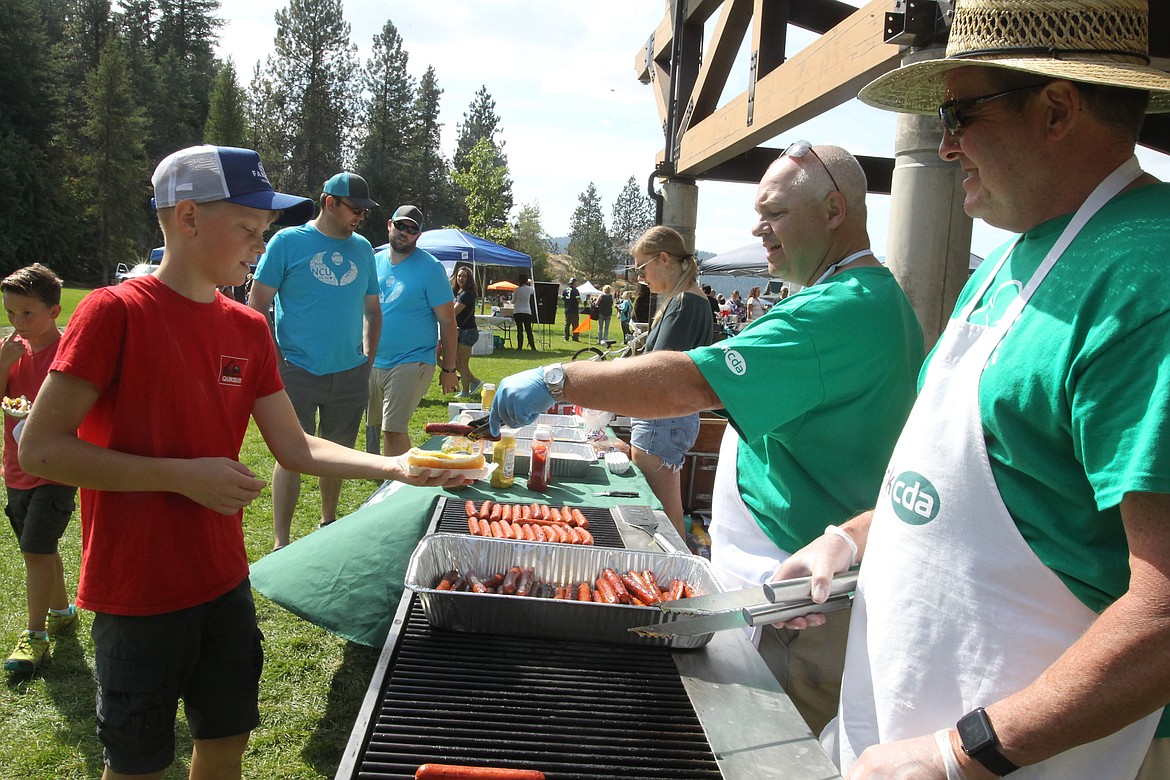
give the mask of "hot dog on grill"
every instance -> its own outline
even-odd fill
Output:
[[[414,775],[415,780],[545,780],[544,773],[536,770],[484,767],[477,767],[461,765],[433,764],[424,764],[417,768]]]

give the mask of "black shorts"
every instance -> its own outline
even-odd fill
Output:
[[[77,487],[54,484],[46,484],[25,490],[8,488],[6,512],[17,538],[22,553],[49,555],[58,553],[58,544],[76,507]]]
[[[175,723],[178,701],[181,697],[193,739],[216,739],[248,733],[259,724],[258,689],[263,660],[262,635],[259,630],[249,580],[245,579],[239,586],[208,603],[169,613],[146,616],[129,616],[95,613],[92,627],[97,683],[97,725],[106,764],[117,773],[144,774],[161,771],[173,763],[175,750]]]

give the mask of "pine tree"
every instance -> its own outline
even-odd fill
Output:
[[[247,147],[249,140],[248,127],[245,115],[246,99],[236,80],[234,64],[229,60],[221,69],[213,82],[209,100],[209,108],[207,120],[204,126],[203,139],[205,143],[222,146]]]
[[[541,223],[541,210],[538,203],[522,204],[513,226],[513,235],[511,247],[530,256],[532,260],[532,278],[538,280],[548,280],[550,276],[548,257],[550,250],[550,240]]]
[[[654,225],[655,213],[654,204],[638,185],[634,176],[630,176],[614,203],[611,213],[611,237],[613,241],[615,255],[624,258],[627,264],[633,261],[628,248],[648,229]]]
[[[266,172],[275,189],[290,191],[291,168],[289,158],[290,131],[282,122],[282,111],[279,102],[282,98],[273,82],[266,76],[258,61],[254,66],[249,88],[245,95],[244,112],[248,126],[249,142],[244,145],[257,151],[264,163]]]
[[[318,193],[326,180],[344,168],[356,120],[354,108],[359,102],[356,76],[358,64],[355,45],[350,41],[350,26],[343,18],[341,0],[291,0],[287,8],[276,12],[277,31],[274,41],[274,52],[267,60],[267,76],[273,87],[276,121],[286,129],[290,167],[283,186],[296,193]]]
[[[0,276],[36,260],[46,261],[63,274],[66,270],[60,261],[73,256],[68,251],[68,231],[58,230],[69,214],[64,191],[59,186],[62,176],[52,144],[53,128],[61,113],[61,104],[55,99],[56,65],[50,53],[49,36],[37,0],[10,0],[0,4],[0,71],[10,76],[0,81]]]
[[[612,247],[612,242],[605,226],[600,197],[594,184],[590,182],[586,190],[579,195],[579,205],[574,211],[570,221],[569,250],[573,265],[579,276],[589,280],[599,287],[614,280],[614,267],[616,259]]]
[[[83,216],[95,235],[96,256],[101,268],[103,283],[108,283],[114,263],[135,257],[149,235],[142,214],[142,203],[149,197],[145,183],[148,179],[143,140],[146,130],[146,120],[142,111],[135,103],[129,87],[124,55],[116,38],[111,37],[103,51],[99,64],[86,80],[86,107],[88,119],[82,133],[88,150],[79,160],[82,176],[92,196]]]
[[[507,221],[511,198],[506,166],[499,165],[496,146],[488,139],[481,138],[464,160],[465,168],[452,171],[452,179],[456,186],[466,192],[465,204],[468,214],[467,229],[472,233],[500,244],[508,244],[512,236],[511,226]]]
[[[414,114],[415,90],[413,80],[407,71],[408,55],[402,48],[402,40],[393,23],[387,20],[380,34],[374,36],[372,54],[363,75],[364,88],[368,96],[361,125],[366,134],[357,155],[356,170],[367,179],[379,207],[372,209],[362,228],[363,233],[376,247],[388,241],[387,220],[396,208],[404,202],[404,193],[412,190],[408,178],[407,160],[415,118]]]
[[[500,118],[495,111],[495,103],[484,85],[480,87],[457,129],[457,146],[453,161],[453,168],[462,174],[460,178],[466,179],[470,171],[469,159],[472,151],[480,141],[485,140],[492,145],[494,158],[492,162],[492,169],[503,169],[504,173],[500,198],[504,208],[503,217],[505,221],[513,206],[512,191],[512,179],[507,173],[508,160],[503,151],[504,141],[497,141]],[[460,209],[461,224],[470,225],[469,205],[467,201],[470,192],[456,182],[455,193]]]
[[[440,150],[441,125],[438,121],[440,99],[443,91],[438,87],[432,65],[420,79],[414,104],[414,122],[407,159],[408,170],[405,179],[409,188],[402,192],[402,202],[419,206],[424,212],[428,229],[454,225],[457,214],[452,184],[449,178],[449,167]]]

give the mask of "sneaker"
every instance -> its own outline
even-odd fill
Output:
[[[72,627],[76,622],[78,618],[77,612],[75,606],[71,605],[69,614],[63,615],[56,613],[51,610],[47,612],[46,619],[46,625],[47,631],[50,636],[56,636],[60,633]]]
[[[484,383],[480,380],[476,380],[474,384],[470,386],[468,391],[465,397],[472,398],[479,396]]]
[[[38,666],[50,660],[49,639],[35,637],[31,631],[27,629],[21,632],[18,642],[14,650],[6,660],[4,666],[7,671],[30,673],[35,672]]]

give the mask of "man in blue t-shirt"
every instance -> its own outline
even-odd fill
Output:
[[[266,315],[272,307],[275,338],[281,354],[281,377],[305,433],[353,447],[366,404],[370,368],[382,328],[373,250],[368,240],[354,232],[376,202],[370,198],[368,183],[358,174],[342,172],[329,179],[323,187],[318,217],[301,226],[282,230],[272,237],[257,267],[248,305]],[[300,493],[300,475],[276,465],[272,481],[275,550],[288,544],[291,521]],[[319,478],[322,505],[320,525],[335,521],[342,479]]]
[[[411,446],[408,429],[409,420],[429,387],[434,375],[440,342],[443,365],[440,381],[444,393],[454,392],[458,383],[455,365],[457,333],[452,290],[445,269],[433,255],[417,247],[424,220],[421,210],[413,205],[402,205],[388,222],[389,244],[375,257],[380,310],[388,337],[379,342],[370,378],[367,418],[367,450],[377,453],[379,447],[377,428],[379,419],[384,441],[384,455],[396,455],[406,452]]]

